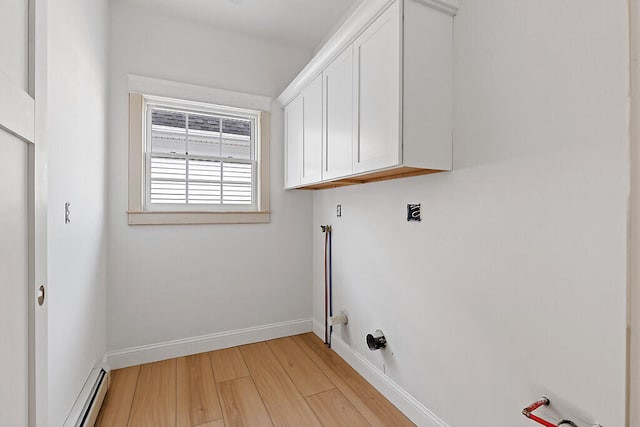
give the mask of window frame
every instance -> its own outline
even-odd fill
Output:
[[[194,224],[237,223],[270,223],[269,198],[269,150],[270,116],[268,112],[194,101],[130,92],[129,97],[129,188],[128,225]],[[222,115],[226,112],[229,116],[250,118],[254,119],[255,159],[250,161],[255,163],[254,198],[252,205],[188,205],[150,204],[148,199],[149,195],[149,184],[146,176],[149,165],[146,147],[150,123],[147,107],[154,105],[189,112]]]

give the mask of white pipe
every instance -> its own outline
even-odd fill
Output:
[[[348,319],[346,315],[347,314],[342,313],[341,314],[334,316],[330,317],[328,321],[329,326],[334,326],[342,324],[346,324],[348,323]]]

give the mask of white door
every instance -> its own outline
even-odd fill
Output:
[[[0,426],[28,426],[45,425],[46,401],[43,393],[46,388],[46,332],[43,327],[46,315],[44,308],[37,308],[36,281],[43,285],[46,272],[46,263],[41,254],[46,253],[46,232],[43,227],[42,180],[35,176],[44,174],[40,147],[36,148],[36,115],[40,116],[34,98],[39,81],[43,81],[42,75],[36,73],[36,64],[43,53],[36,50],[36,45],[43,35],[35,31],[42,19],[39,2],[26,0],[2,0],[0,6],[0,67],[0,364],[3,368],[3,377],[0,383]]]
[[[353,171],[353,59],[353,48],[350,46],[329,65],[324,72],[325,118],[324,128],[325,132],[323,156],[323,179],[331,179],[351,175]]]
[[[401,162],[400,155],[400,24],[399,2],[396,1],[354,41],[355,105],[355,114],[356,126],[354,150],[354,172],[360,173],[397,165]]]
[[[6,376],[0,383],[0,426],[24,426],[28,424],[28,267],[28,148],[26,143],[4,131],[0,131],[0,234],[1,238],[0,251],[0,278],[2,285],[2,298],[0,298],[0,335],[2,339],[2,346],[0,350],[0,366],[5,367]]]
[[[322,75],[319,75],[303,90],[303,122],[302,167],[302,175],[301,180],[302,184],[318,183],[322,178],[322,141],[323,135],[322,131],[323,111]]]

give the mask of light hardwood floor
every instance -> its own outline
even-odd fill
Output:
[[[143,426],[164,427],[309,426],[410,426],[414,425],[394,406],[312,333],[300,335],[112,371],[111,386],[99,415],[96,426],[132,427]]]

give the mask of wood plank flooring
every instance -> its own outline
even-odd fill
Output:
[[[137,366],[113,371],[111,386],[99,415],[96,425],[110,427],[166,426],[171,427],[197,427],[326,426],[411,426],[415,425],[335,353],[325,347],[321,340],[312,333],[300,335]]]

